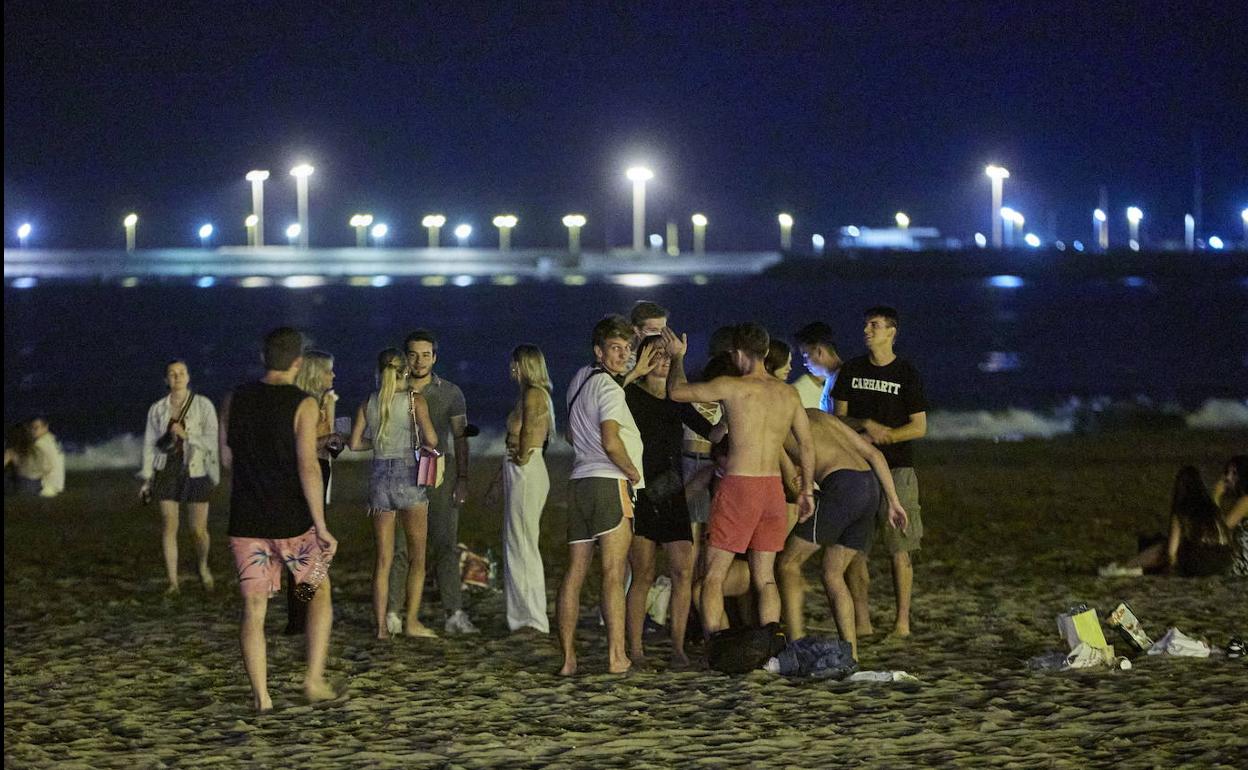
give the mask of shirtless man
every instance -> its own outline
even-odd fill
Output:
[[[775,555],[782,550],[786,531],[786,503],[779,469],[783,443],[791,435],[797,445],[802,476],[798,499],[799,515],[809,517],[813,511],[813,483],[814,455],[807,417],[796,390],[768,374],[763,365],[770,341],[767,331],[756,323],[745,323],[736,328],[731,354],[741,377],[719,377],[704,383],[688,383],[684,369],[687,339],[666,328],[662,332],[672,361],[667,386],[669,399],[680,402],[723,402],[731,441],[725,479],[720,482],[712,506],[709,525],[710,535],[700,608],[704,631],[709,635],[723,628],[723,582],[736,553],[748,552],[751,579],[757,592],[760,626],[780,621],[780,599],[774,576]]]
[[[887,500],[889,522],[894,528],[904,530],[907,524],[907,516],[898,497],[887,462],[880,451],[859,436],[839,419],[819,409],[808,408],[806,412],[814,445],[814,477],[820,479],[820,490],[814,515],[801,519],[791,534],[779,559],[779,577],[786,631],[792,640],[804,637],[803,604],[805,585],[801,570],[805,561],[824,546],[823,583],[832,608],[840,637],[852,645],[854,659],[858,658],[853,598],[845,581],[845,571],[856,555],[868,553],[872,542],[881,483]],[[781,458],[786,483],[795,490],[800,478],[793,467],[793,462],[800,462],[800,448],[791,437],[784,444],[786,456]]]

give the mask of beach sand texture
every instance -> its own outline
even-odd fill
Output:
[[[1185,462],[1198,465],[1209,483],[1223,459],[1248,447],[1243,431],[1134,434],[1006,444],[986,442],[928,443],[917,453],[927,536],[916,570],[915,635],[906,642],[885,640],[893,606],[887,562],[878,551],[872,563],[875,637],[862,643],[863,669],[910,671],[919,683],[857,684],[788,679],[759,672],[736,678],[705,671],[668,672],[666,641],[648,636],[649,660],[624,677],[606,676],[604,635],[589,604],[598,597],[592,584],[583,599],[581,676],[561,680],[554,640],[506,634],[501,593],[473,592],[466,598],[480,637],[379,642],[372,636],[370,603],[371,532],[362,508],[365,464],[339,464],[329,522],[343,546],[333,568],[336,620],[330,649],[330,677],[346,685],[346,698],[310,707],[301,699],[302,639],[279,635],[285,620],[284,596],[269,604],[269,676],[276,712],[253,715],[237,642],[239,600],[225,537],[226,490],[218,489],[212,516],[215,593],[205,594],[193,576],[189,531],[182,525],[182,595],[164,599],[157,509],[138,506],[128,473],[71,474],[68,492],[54,501],[4,502],[5,766],[74,768],[239,767],[591,767],[595,768],[913,766],[976,767],[1242,767],[1248,752],[1248,667],[1244,660],[1140,658],[1131,671],[1030,672],[1026,659],[1061,647],[1053,616],[1080,601],[1105,613],[1126,599],[1155,638],[1171,625],[1224,646],[1229,636],[1248,634],[1247,583],[1231,579],[1097,578],[1097,565],[1133,556],[1136,532],[1163,530],[1173,472]],[[461,538],[477,551],[500,551],[501,505],[482,499],[499,460],[479,457],[473,469],[473,500],[462,515]],[[551,464],[554,490],[542,523],[550,597],[561,570],[565,459]],[[812,559],[806,611],[814,633],[835,635]],[[432,593],[425,605],[430,624],[440,610]]]

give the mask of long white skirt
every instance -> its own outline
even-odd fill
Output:
[[[507,622],[512,631],[529,626],[543,633],[549,633],[549,625],[543,563],[539,548],[540,520],[550,487],[548,472],[540,448],[533,448],[527,463],[521,467],[504,459],[504,580]]]

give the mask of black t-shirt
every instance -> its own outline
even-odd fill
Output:
[[[636,382],[625,388],[626,401],[636,423],[643,442],[643,473],[649,486],[649,481],[668,469],[679,473],[683,434],[682,423],[705,438],[714,427],[691,405],[654,397]]]
[[[261,382],[252,382],[239,387],[234,393],[230,403],[227,442],[234,458],[228,534],[233,537],[267,538],[278,539],[299,536],[314,526],[299,476],[294,433],[294,418],[299,405],[310,395],[293,385],[272,385]]]
[[[865,354],[849,361],[840,369],[832,394],[837,402],[845,401],[848,405],[848,416],[860,419],[871,419],[887,427],[896,428],[909,422],[911,414],[927,411],[927,403],[921,378],[914,366],[906,359],[896,358],[886,366],[875,366]],[[891,468],[913,467],[913,456],[911,442],[902,442],[879,447]]]

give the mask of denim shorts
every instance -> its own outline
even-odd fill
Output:
[[[413,460],[403,459],[373,460],[369,489],[369,509],[370,513],[408,509],[427,504],[428,498],[426,488],[416,485],[416,467]]]

